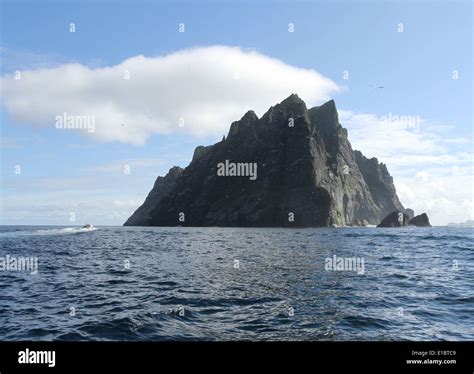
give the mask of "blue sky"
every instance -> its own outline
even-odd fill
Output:
[[[188,114],[185,126],[173,128],[147,122],[133,140],[129,141],[116,134],[111,126],[95,137],[73,130],[58,131],[53,121],[30,120],[37,110],[41,119],[42,109],[19,108],[9,103],[27,93],[28,101],[48,104],[49,86],[68,84],[71,77],[60,67],[76,63],[86,69],[85,76],[104,78],[107,68],[131,66],[133,80],[145,64],[133,57],[142,55],[153,73],[161,60],[148,60],[201,46],[204,59],[211,54],[224,60],[235,55],[229,50],[205,50],[214,46],[240,47],[244,67],[249,50],[265,57],[279,60],[291,68],[288,80],[295,74],[295,84],[276,76],[274,84],[282,88],[281,97],[265,96],[256,108],[240,97],[242,105],[228,111],[234,113],[270,106],[295,91],[310,105],[320,104],[328,95],[336,101],[342,124],[347,127],[353,147],[386,163],[395,180],[398,193],[404,205],[429,214],[436,225],[473,218],[472,187],[472,2],[285,2],[185,2],[88,2],[2,1],[1,49],[3,86],[2,93],[1,195],[2,205],[0,224],[70,224],[71,213],[75,213],[76,223],[121,224],[145,198],[157,175],[164,175],[172,165],[187,166],[196,145],[210,144],[220,139],[235,118],[225,114],[215,119],[216,123],[224,118],[229,121],[204,130],[199,121]],[[298,91],[308,90],[297,78],[313,70],[337,85],[338,89],[308,91],[307,98]],[[418,131],[397,126],[381,127],[380,121],[392,114],[420,119]],[[19,70],[27,80],[31,70],[37,79],[26,91],[16,91],[8,80]],[[156,86],[157,106],[168,104],[167,95]],[[89,96],[109,89],[116,95],[117,87],[94,86],[93,91],[85,91]],[[140,85],[133,85],[132,93],[140,102]],[[194,64],[193,55],[181,57],[183,64]],[[196,71],[212,74],[212,69],[199,66]],[[275,65],[261,57],[262,67]],[[186,32],[179,32],[179,23],[184,23]],[[15,165],[21,166],[21,174],[15,174]],[[36,72],[50,69],[51,76]],[[294,24],[294,32],[289,32],[289,23]],[[127,164],[131,174],[122,172]],[[349,72],[349,79],[344,79],[344,71]],[[320,78],[311,75],[317,85]],[[71,34],[70,23],[77,29]]]

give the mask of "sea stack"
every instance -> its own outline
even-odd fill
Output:
[[[419,214],[421,215],[416,216],[409,221],[409,225],[411,225],[419,227],[431,227],[431,225],[428,217],[426,213]]]
[[[405,213],[401,211],[394,211],[385,217],[377,226],[378,227],[400,227],[407,226],[409,223],[409,216]]]
[[[214,145],[197,147],[191,162],[185,169],[175,167],[164,177],[159,177],[145,201],[125,223],[125,225],[158,226],[230,226],[253,227],[320,227],[376,224],[393,211],[405,211],[396,193],[392,178],[385,165],[374,158],[366,158],[361,152],[353,150],[348,139],[347,130],[340,125],[334,100],[309,109],[295,93],[282,102],[272,107],[260,118],[250,110],[238,121],[232,123],[227,137]],[[245,175],[246,170],[253,171],[255,175]],[[221,172],[224,163],[226,172]]]

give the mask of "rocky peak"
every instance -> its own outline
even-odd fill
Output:
[[[169,173],[165,176],[168,178],[175,178],[179,176],[183,171],[183,170],[185,170],[178,166],[174,166],[167,172]],[[207,147],[202,147],[205,148]]]
[[[331,100],[322,105],[314,107],[308,110],[309,117],[315,128],[318,136],[322,138],[327,152],[333,158],[336,156],[341,147],[341,138],[347,138],[347,133],[338,122],[338,116],[335,101]]]
[[[194,151],[192,159],[192,163],[193,162],[201,157],[209,151],[212,147],[210,146],[197,146]],[[172,170],[171,168],[170,172],[171,174],[171,170]]]
[[[250,126],[252,126],[258,121],[258,117],[253,110],[249,110],[239,121],[236,121],[232,123],[228,134],[228,138],[234,136],[240,132],[247,130]]]
[[[335,104],[332,100],[320,106],[308,110],[303,100],[294,94],[272,107],[259,119],[252,111],[247,112],[240,120],[232,123],[227,139],[210,146],[196,148],[191,164],[184,171],[177,169],[163,178],[167,183],[157,182],[144,203],[125,224],[134,225],[173,226],[177,225],[198,226],[257,226],[312,227],[338,225],[376,224],[390,212],[404,210],[398,199],[392,180],[385,167],[375,159],[367,159],[359,152],[352,150],[345,131],[339,123]],[[217,174],[218,166],[229,161],[256,168],[255,179],[245,175]],[[185,220],[177,220],[180,212],[186,216]],[[294,117],[294,126],[290,126],[287,121]]]
[[[277,108],[284,111],[289,114],[301,115],[305,115],[307,111],[307,108],[305,102],[296,94],[291,94],[291,95],[282,101],[281,103],[277,104],[276,108]]]
[[[315,124],[317,129],[323,134],[329,136],[333,135],[337,135],[338,131],[341,127],[338,120],[338,116],[336,106],[334,100],[331,100],[322,105],[314,107],[309,110],[309,114],[311,119]]]
[[[241,119],[240,122],[244,123],[248,123],[251,124],[257,121],[258,120],[258,116],[256,114],[253,110],[249,110]]]

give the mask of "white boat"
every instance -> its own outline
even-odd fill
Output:
[[[91,229],[95,227],[91,224],[86,224],[82,227],[84,228]]]

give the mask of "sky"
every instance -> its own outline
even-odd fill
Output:
[[[473,190],[473,152],[472,1],[371,2],[353,1],[238,1],[152,1],[1,1],[0,45],[1,71],[0,92],[1,146],[0,224],[19,225],[121,225],[143,201],[158,175],[165,175],[172,166],[187,167],[196,146],[213,144],[227,134],[230,124],[252,108],[260,116],[271,106],[296,92],[310,107],[334,99],[352,147],[387,164],[403,206],[429,214],[432,224],[440,225],[474,219]],[[62,125],[73,117],[75,130]]]

